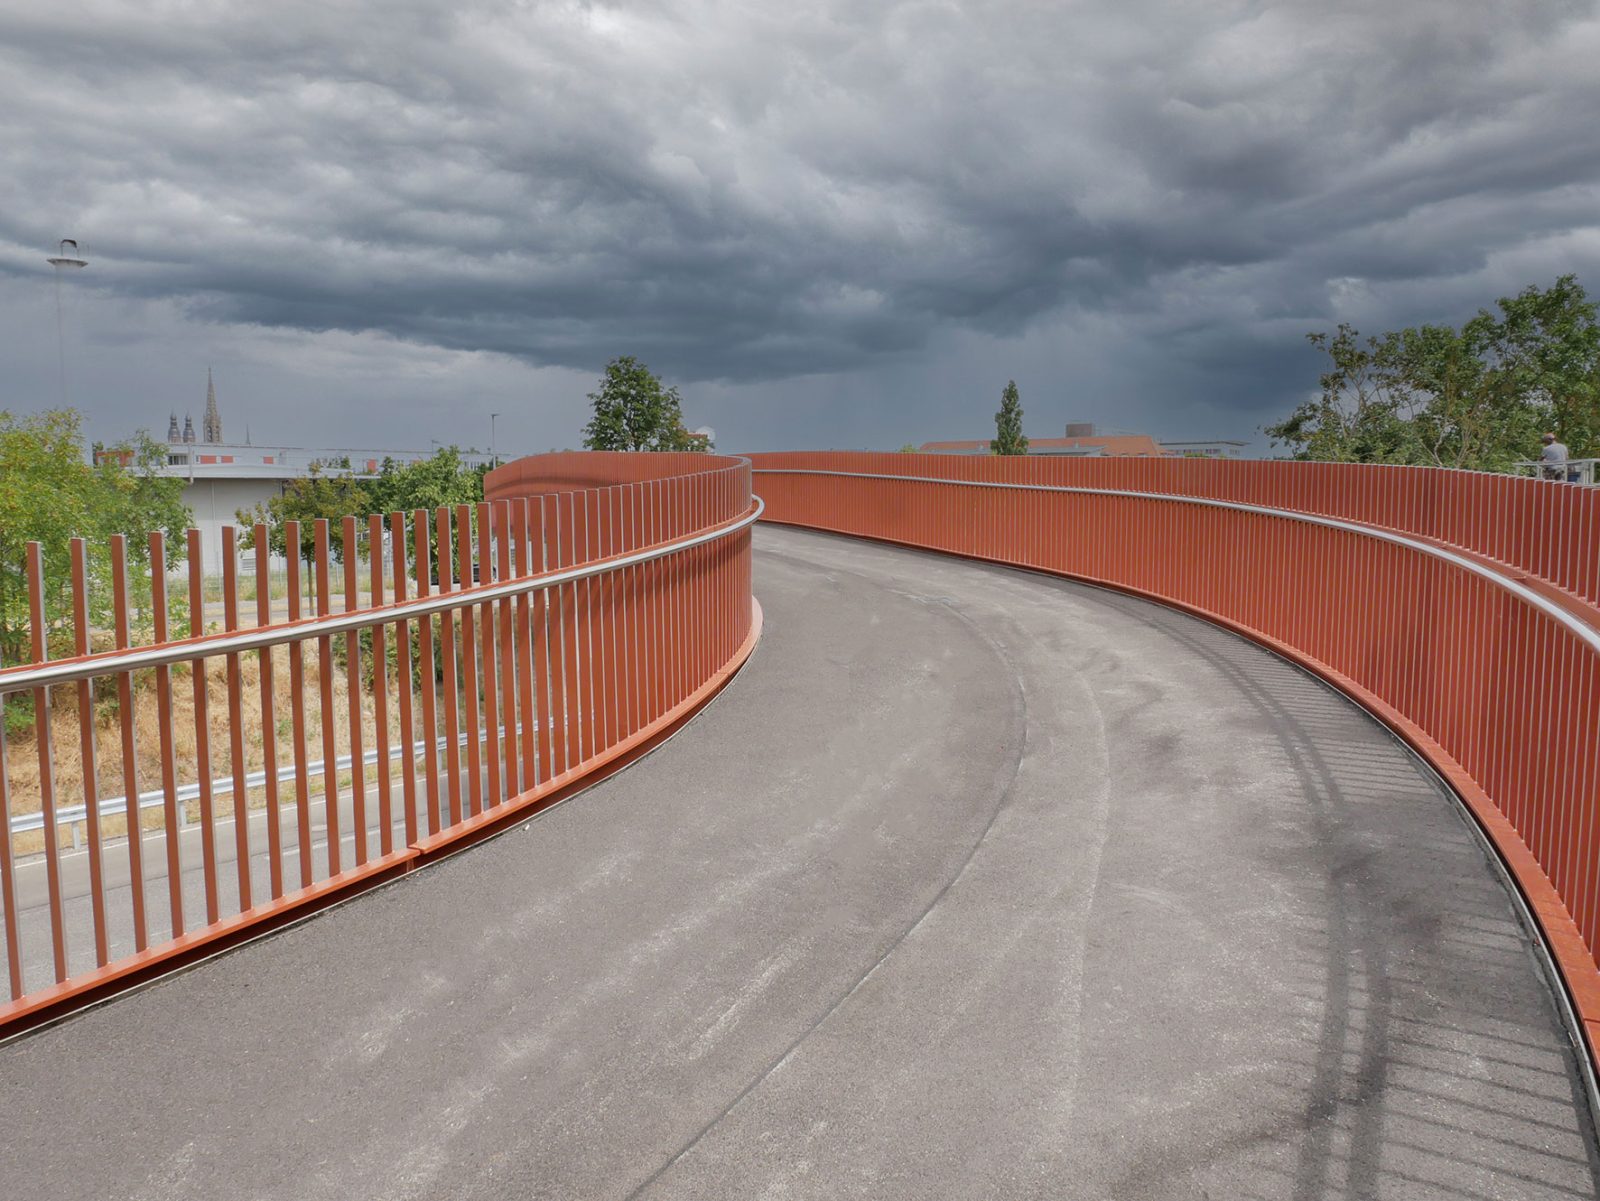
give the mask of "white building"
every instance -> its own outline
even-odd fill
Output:
[[[210,370],[202,439],[197,441],[191,416],[186,416],[181,434],[175,412],[169,420],[166,473],[186,480],[181,499],[192,510],[194,526],[202,532],[202,553],[208,574],[220,568],[223,526],[239,524],[237,513],[250,510],[283,493],[288,480],[307,477],[317,465],[324,473],[348,471],[359,478],[375,478],[386,459],[405,465],[432,457],[438,448],[429,451],[363,448],[313,448],[258,445],[225,441]],[[462,463],[474,467],[492,462],[488,454],[462,452]]]

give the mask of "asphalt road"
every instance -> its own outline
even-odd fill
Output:
[[[643,763],[502,838],[271,938],[0,1049],[0,1193],[27,1198],[1283,1198],[1575,1198],[1596,1196],[1596,1159],[1570,1048],[1504,888],[1450,800],[1372,720],[1298,671],[1216,628],[1142,602],[1035,577],[785,530],[760,528],[757,583],[767,631],[751,663],[711,708]]]

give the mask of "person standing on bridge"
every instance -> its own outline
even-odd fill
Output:
[[[1569,457],[1568,447],[1558,440],[1555,432],[1546,432],[1542,437],[1543,448],[1540,457],[1545,478],[1555,480],[1566,480],[1568,476],[1566,464]]]

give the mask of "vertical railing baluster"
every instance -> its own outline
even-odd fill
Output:
[[[242,680],[240,660],[238,653],[228,653],[225,658],[225,674],[229,715],[230,761],[233,789],[232,806],[234,817],[238,909],[241,913],[253,908],[248,830],[249,814]],[[239,627],[237,557],[235,530],[232,525],[223,525],[222,530],[224,626],[231,633]]]
[[[9,993],[12,1000],[20,999],[24,989],[19,926],[17,918],[17,896],[11,827],[10,793],[5,725],[5,707],[10,694],[0,694],[0,915],[6,947]]]
[[[518,661],[518,677],[522,730],[520,790],[527,793],[539,784],[540,757],[537,748],[543,720],[543,705],[535,703],[537,677],[534,646],[537,636],[535,628],[543,618],[542,594],[522,592],[517,597],[513,629]],[[515,532],[515,572],[520,579],[533,575],[532,533],[528,498],[517,498],[509,503],[508,509]]]
[[[453,827],[462,820],[461,762],[459,706],[455,635],[454,610],[446,609],[440,613],[441,666],[443,690],[448,794],[448,825]],[[441,507],[437,513],[437,549],[439,576],[438,581],[440,594],[454,591],[452,560],[454,553],[449,507]]]
[[[501,711],[504,728],[503,756],[505,777],[504,794],[508,800],[521,793],[518,764],[519,735],[517,674],[520,665],[516,653],[512,600],[508,597],[498,602],[498,629]],[[495,561],[499,581],[503,583],[513,579],[511,509],[506,501],[496,501],[493,506],[493,522],[488,522],[496,532]],[[523,723],[532,720],[524,714]]]
[[[355,866],[360,867],[366,865],[369,849],[369,834],[366,809],[366,787],[363,738],[364,712],[362,701],[360,635],[356,630],[345,633],[347,705],[351,770],[352,821],[351,828]],[[359,605],[357,522],[353,516],[345,516],[342,522],[344,607],[346,613],[355,612]]]
[[[318,637],[319,710],[323,763],[322,767],[325,821],[325,843],[328,877],[341,875],[342,859],[340,824],[340,790],[337,767],[336,716],[333,683],[333,652],[331,636],[325,634]],[[317,616],[329,616],[331,608],[330,528],[327,519],[318,518],[314,525],[314,563]]]
[[[416,841],[418,834],[416,758],[414,747],[416,736],[413,714],[413,675],[411,649],[411,628],[409,622],[402,620],[396,624],[394,631],[396,642],[396,685],[399,733],[402,750],[402,792],[404,812],[404,838],[408,846]],[[389,529],[393,600],[398,604],[407,600],[406,569],[405,516],[397,511],[390,514]]]
[[[471,816],[479,815],[483,806],[483,778],[481,756],[480,704],[474,610],[472,604],[463,604],[459,610],[460,638],[459,652],[462,671],[462,692],[464,704],[464,732],[466,736],[468,811]],[[456,506],[457,565],[459,586],[463,591],[475,585],[472,534],[471,506],[463,504]]]
[[[86,826],[89,880],[96,963],[103,968],[109,960],[109,937],[104,889],[101,824],[98,803],[98,761],[96,741],[93,680],[83,679],[76,684],[77,716]],[[88,569],[86,540],[80,537],[70,539],[71,593],[75,653],[81,657],[90,653],[90,618],[88,606]]]
[[[493,603],[486,603],[479,607],[478,620],[482,651],[480,686],[481,690],[484,737],[483,761],[486,784],[486,807],[493,808],[501,803],[499,708],[496,695],[497,677],[494,664],[495,648],[495,616]],[[482,585],[489,583],[493,573],[493,557],[491,547],[490,511],[487,502],[481,502],[476,506],[478,583]],[[508,729],[507,742],[514,741]]]
[[[386,626],[380,623],[371,627],[373,672],[371,689],[374,707],[376,766],[379,808],[380,854],[386,857],[393,852],[393,822],[389,731],[388,724],[388,672]],[[368,519],[368,552],[370,576],[369,608],[376,609],[384,605],[384,579],[383,575],[384,543],[382,517],[371,514]]]
[[[145,904],[142,831],[135,733],[135,706],[132,672],[117,673],[117,686],[124,802],[127,825],[131,913],[135,950],[142,952],[148,947],[148,930]],[[127,568],[126,536],[119,533],[109,539],[112,573],[115,647],[126,651],[131,645],[131,612]]]
[[[298,859],[301,889],[310,888],[314,880],[313,841],[309,777],[309,760],[305,706],[305,679],[302,641],[297,639],[289,644],[288,653],[293,748]],[[287,560],[288,621],[293,624],[302,618],[301,529],[298,521],[287,521],[284,526]]]
[[[561,740],[564,736],[564,712],[558,707],[561,687],[559,672],[560,611],[555,589],[542,588],[533,596],[533,631],[536,686],[535,709],[538,718],[537,759],[540,784],[561,773]],[[553,551],[554,507],[549,497],[542,495],[529,503],[530,546],[528,568],[541,574],[549,573],[556,561]]]
[[[171,670],[167,664],[155,668],[158,731],[163,799],[164,838],[168,891],[169,931],[172,938],[179,938],[185,930],[182,882],[181,832],[185,824],[177,797],[175,740]],[[152,631],[157,646],[170,640],[165,539],[161,530],[149,534],[149,556],[152,602]]]
[[[270,896],[275,901],[282,897],[284,890],[282,863],[280,798],[279,794],[275,691],[273,648],[265,647],[258,652],[259,696],[261,712],[262,754]],[[252,530],[257,626],[264,628],[272,624],[271,604],[270,549],[266,524],[257,523]]]
[[[433,645],[433,622],[429,616],[424,615],[418,618],[420,673],[419,685],[422,703],[427,816],[427,832],[431,835],[439,833],[441,802],[438,762],[437,678]],[[417,509],[413,515],[417,593],[419,599],[429,597],[432,568],[430,548],[430,515],[427,509]]]
[[[210,751],[207,670],[204,655],[198,652],[190,661],[196,747],[196,764],[201,829],[202,857],[207,924],[214,925],[220,920]],[[187,576],[191,637],[199,637],[206,631],[201,531],[192,528],[187,531]]]

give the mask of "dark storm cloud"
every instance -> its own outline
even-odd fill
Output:
[[[1309,379],[1298,336],[1349,312],[1413,314],[1405,284],[1439,279],[1440,319],[1523,283],[1524,251],[1567,237],[1569,270],[1595,263],[1600,189],[1600,29],[1592,5],[1547,0],[1324,3],[818,3],[514,4],[465,1],[455,4],[10,5],[0,17],[0,154],[0,271],[36,271],[37,251],[69,228],[95,248],[97,281],[125,296],[180,301],[197,320],[321,331],[375,331],[428,346],[502,352],[530,363],[585,368],[627,351],[682,379],[760,381],[936,355],[957,330],[1011,339],[1039,327],[1116,329],[1118,353],[1145,344],[1144,365],[1083,363],[1084,374],[1251,413]],[[1529,251],[1531,267],[1562,259]]]

